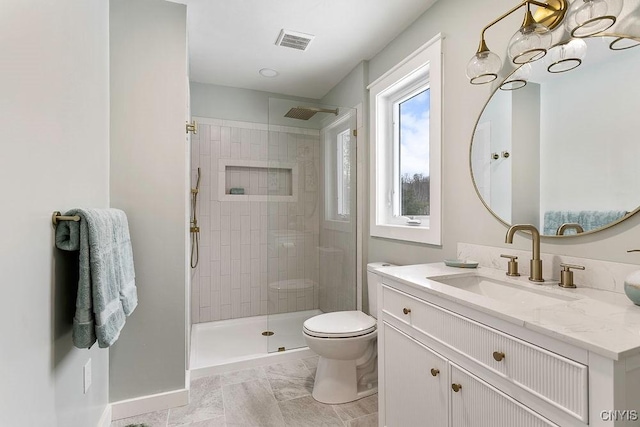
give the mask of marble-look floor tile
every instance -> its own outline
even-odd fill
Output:
[[[306,396],[300,398],[288,400],[280,403],[279,404],[286,426],[293,427],[343,427],[344,424],[333,409],[331,405],[326,405],[316,401],[310,396]]]
[[[319,357],[320,356],[314,356],[308,358],[302,359],[302,361],[307,368],[311,373],[311,374],[315,379],[315,374],[316,374]]]
[[[367,415],[349,421],[347,425],[349,427],[378,427],[378,413],[375,413]]]
[[[220,416],[211,419],[192,423],[185,424],[179,427],[226,427],[227,425],[225,421],[225,416]]]
[[[111,423],[111,427],[125,427],[131,425],[144,425],[150,427],[167,427],[168,410],[164,410],[140,415],[133,417],[127,418],[114,421]]]
[[[339,405],[333,405],[334,409],[341,419],[345,421],[361,417],[378,412],[378,395],[374,393],[374,395],[352,402]]]
[[[268,381],[264,379],[256,380],[222,386],[224,402],[224,407],[227,426],[250,426],[281,427],[285,425],[280,411]]]
[[[205,377],[191,381],[190,396],[190,403],[185,406],[169,409],[168,426],[178,426],[207,420],[224,415],[222,392],[220,381],[220,376]]]
[[[301,360],[295,360],[288,362],[266,366],[265,369],[266,376],[273,390],[274,396],[278,401],[282,401],[310,395],[313,389],[314,381],[309,370]]]
[[[229,372],[220,375],[220,381],[222,386],[226,385],[239,383],[248,381],[252,381],[258,379],[265,378],[265,373],[263,367],[258,367],[256,368],[252,368],[236,371]]]

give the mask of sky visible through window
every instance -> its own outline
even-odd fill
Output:
[[[411,177],[415,174],[423,174],[425,177],[429,175],[429,144],[430,92],[428,89],[405,101],[400,104],[400,171],[401,175],[409,174]]]

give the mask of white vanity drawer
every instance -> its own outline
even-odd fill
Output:
[[[423,333],[486,367],[511,382],[584,422],[588,421],[588,370],[586,366],[454,313],[386,286],[382,286],[382,310],[390,314]],[[494,352],[505,354],[501,361],[494,360]],[[403,309],[411,310],[408,314],[404,314]],[[500,359],[500,354],[495,354],[496,358]]]

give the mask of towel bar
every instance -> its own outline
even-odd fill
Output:
[[[76,215],[72,216],[63,216],[60,211],[54,211],[52,217],[52,221],[54,226],[57,226],[59,220],[60,221],[72,221],[76,222],[80,221],[80,216]]]

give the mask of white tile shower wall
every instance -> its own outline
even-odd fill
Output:
[[[203,118],[195,118],[199,124],[199,133],[192,137],[192,182],[195,186],[197,167],[201,169],[200,190],[198,194],[198,224],[200,228],[200,253],[198,266],[192,273],[192,322],[197,323],[235,318],[312,309],[319,308],[318,273],[319,220],[318,213],[318,188],[307,185],[301,180],[291,183],[298,186],[298,201],[291,202],[218,201],[219,159],[296,162],[301,171],[313,164],[315,172],[319,170],[319,132],[315,130]],[[248,171],[233,177],[233,185],[246,188],[268,187],[267,175]]]
[[[556,282],[560,275],[560,263],[574,264],[584,266],[585,270],[574,270],[574,280],[578,287],[585,287],[620,293],[624,293],[624,279],[631,273],[640,269],[639,265],[619,263],[559,255],[541,253],[541,258],[543,262],[543,277],[547,280],[553,278]],[[474,244],[458,243],[457,248],[458,259],[478,261],[480,266],[505,270],[507,269],[507,259],[500,257],[501,253],[518,256],[519,270],[522,276],[528,276],[530,272],[529,260],[531,259],[531,251],[513,250],[506,248],[501,248]]]

